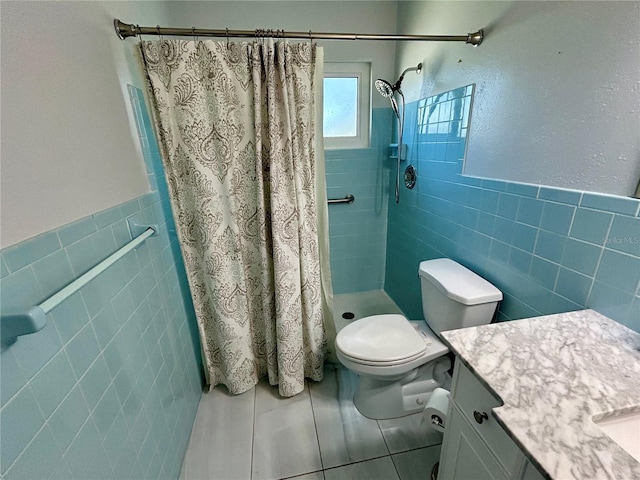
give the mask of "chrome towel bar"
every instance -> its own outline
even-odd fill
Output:
[[[334,204],[345,203],[350,204],[354,202],[355,198],[352,194],[347,194],[344,198],[332,199],[328,199],[328,204]]]
[[[12,344],[19,336],[37,332],[46,326],[45,315],[56,307],[91,281],[125,255],[145,241],[148,237],[157,235],[158,226],[150,226],[142,233],[98,264],[50,297],[38,305],[34,306],[23,312],[2,314],[0,318],[0,336],[2,345]]]

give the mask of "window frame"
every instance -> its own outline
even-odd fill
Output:
[[[350,62],[346,63],[326,62],[324,65],[323,83],[325,78],[358,78],[357,83],[358,87],[356,135],[343,137],[323,137],[325,149],[361,149],[370,147],[371,101],[371,64],[366,62]],[[327,93],[323,91],[323,96]],[[323,123],[324,121],[324,111],[323,113]]]

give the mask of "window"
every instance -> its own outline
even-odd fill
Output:
[[[332,149],[369,148],[370,100],[370,63],[324,63],[324,77],[323,132],[325,148]]]

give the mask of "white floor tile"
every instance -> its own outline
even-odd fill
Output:
[[[390,456],[379,458],[332,469],[325,470],[325,480],[399,480],[398,476]]]
[[[441,445],[434,446],[392,455],[392,459],[401,480],[424,480],[429,479],[434,465],[439,461]]]
[[[254,405],[255,391],[251,390],[240,395],[232,395],[222,386],[217,386],[211,391],[202,395],[183,465],[181,478],[185,480],[205,479],[210,480],[246,480],[251,478],[251,463],[253,436]]]
[[[389,454],[377,422],[363,416],[358,412],[353,403],[353,396],[358,381],[357,376],[342,366],[328,364],[325,368],[325,373],[323,381],[318,383],[310,383],[310,392],[315,419],[323,467],[329,468],[383,456]]]
[[[315,472],[303,475],[293,477],[289,477],[289,478],[284,480],[325,480],[324,473],[321,471],[317,471],[319,472]]]
[[[420,415],[376,422],[359,415],[352,400],[358,377],[340,365],[332,364],[326,366],[324,381],[310,382],[304,392],[292,398],[281,398],[276,387],[270,387],[265,378],[253,391],[232,397],[221,385],[202,397],[179,480],[284,480],[399,480],[428,479],[433,465],[439,457],[439,452],[442,435],[429,429]],[[334,309],[337,331],[354,320],[342,319],[343,312],[352,312],[356,319],[375,314],[402,312],[383,290],[334,296]]]
[[[321,460],[308,388],[294,397],[283,398],[278,395],[277,387],[271,387],[264,379],[256,387],[255,421],[253,451],[252,480],[279,479],[314,472],[322,469]]]
[[[391,454],[434,445],[442,443],[443,434],[432,429],[428,428],[428,424],[421,413],[419,413],[399,418],[387,420],[378,420],[384,438]]]

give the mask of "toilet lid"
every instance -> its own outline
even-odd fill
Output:
[[[385,362],[403,360],[418,356],[426,350],[427,344],[423,338],[403,315],[389,314],[387,315],[377,315],[363,318],[352,323],[340,330],[336,338],[336,347],[344,354],[355,359],[372,362]]]

